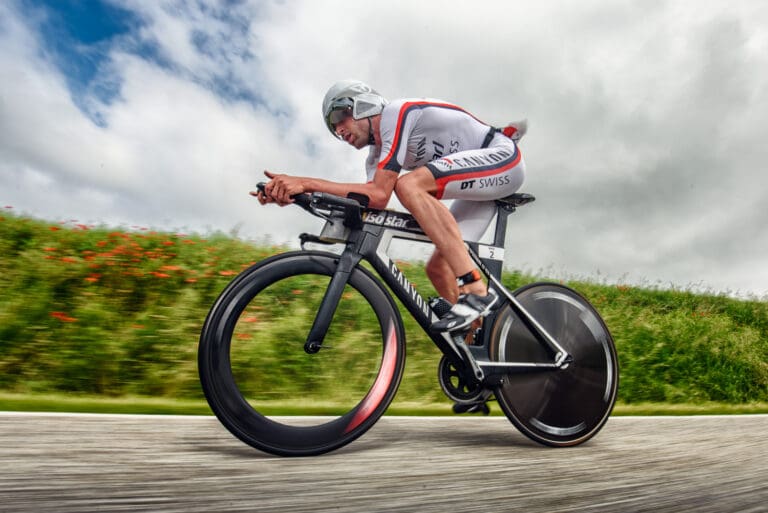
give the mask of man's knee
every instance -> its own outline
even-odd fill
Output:
[[[417,183],[417,181],[412,178],[412,173],[399,177],[395,185],[394,191],[398,199],[402,202],[407,202],[409,198],[413,197],[419,190]]]
[[[400,176],[397,181],[394,189],[395,193],[400,200],[425,192],[433,194],[436,187],[434,178],[428,168],[422,167],[407,174]]]
[[[394,191],[396,195],[399,199],[402,199],[402,195],[407,191],[407,180],[406,180],[409,175],[401,175],[397,180],[395,184]]]

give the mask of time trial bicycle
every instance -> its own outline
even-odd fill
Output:
[[[435,333],[429,329],[440,313],[440,302],[426,301],[387,254],[394,239],[431,243],[412,216],[399,211],[365,208],[365,198],[313,193],[294,196],[295,204],[326,221],[320,235],[301,234],[301,251],[291,251],[268,258],[243,271],[222,291],[206,318],[198,349],[199,374],[205,397],[220,422],[240,440],[263,451],[284,456],[318,455],[340,448],[364,434],[382,416],[397,393],[405,362],[405,333],[400,313],[384,282],[443,354],[437,370],[440,386],[459,411],[481,408],[494,397],[509,420],[525,435],[542,444],[560,447],[577,445],[593,437],[605,425],[616,400],[619,374],[614,342],[603,320],[586,299],[563,284],[536,282],[511,292],[500,282],[508,215],[536,198],[522,192],[498,200],[493,243],[466,242],[466,249],[502,302],[483,322],[483,326],[468,343],[465,333]],[[306,250],[307,243],[343,245],[342,252]],[[296,383],[302,383],[303,394],[296,395]],[[298,412],[323,415],[285,415]]]

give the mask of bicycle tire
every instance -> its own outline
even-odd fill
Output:
[[[509,373],[495,392],[499,405],[507,417],[524,435],[544,445],[559,447],[578,445],[592,438],[603,426],[609,417],[615,403],[618,387],[618,364],[614,342],[605,324],[596,311],[585,298],[566,286],[550,283],[534,283],[514,291],[515,298],[574,359],[564,369]],[[553,354],[540,343],[507,304],[500,311],[492,328],[489,350],[492,359],[501,362],[553,362]]]
[[[359,266],[352,271],[321,350],[316,354],[305,353],[304,344],[318,304],[338,263],[339,255],[320,252],[297,251],[278,255],[255,265],[238,275],[222,292],[206,318],[198,349],[198,370],[204,394],[214,414],[231,433],[252,447],[281,456],[302,456],[322,454],[339,448],[356,439],[374,425],[393,400],[401,379],[405,357],[405,340],[402,320],[391,296],[370,272]],[[297,397],[295,382],[303,383],[301,397]],[[291,416],[302,412],[313,413],[312,418]],[[366,338],[366,330],[376,335]],[[335,373],[328,368],[338,365]],[[344,379],[335,379],[341,373]]]

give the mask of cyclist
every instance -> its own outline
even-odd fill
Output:
[[[410,211],[436,248],[426,266],[426,272],[439,294],[454,306],[431,327],[437,331],[457,331],[469,327],[475,320],[488,314],[498,302],[496,292],[488,289],[474,263],[465,249],[463,240],[480,240],[495,214],[494,200],[512,194],[523,184],[525,165],[516,142],[525,132],[525,122],[510,125],[501,130],[487,125],[456,105],[433,99],[403,99],[390,102],[365,83],[354,80],[345,80],[332,85],[324,99],[322,108],[325,125],[334,136],[358,149],[370,147],[366,164],[368,182],[361,184],[332,182],[327,180],[264,172],[269,179],[264,193],[252,192],[262,204],[274,202],[283,205],[293,202],[289,196],[307,192],[324,192],[342,196],[352,192],[369,197],[371,207],[382,209],[386,207],[393,192],[405,208]],[[441,200],[454,199],[449,210]]]

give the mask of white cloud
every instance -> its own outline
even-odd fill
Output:
[[[434,96],[456,101],[493,124],[528,116],[531,128],[522,146],[529,170],[525,187],[540,199],[512,217],[509,264],[581,276],[593,274],[644,282],[701,283],[717,288],[768,293],[768,280],[753,268],[765,255],[768,223],[765,137],[768,123],[768,7],[756,0],[727,5],[717,2],[634,2],[487,2],[479,6],[457,1],[434,3],[248,2],[234,4],[223,11],[202,3],[121,1],[144,21],[140,31],[116,40],[99,79],[120,84],[120,95],[107,104],[88,96],[89,109],[102,115],[104,126],[98,126],[74,104],[65,78],[43,50],[34,22],[6,3],[0,11],[0,200],[35,214],[55,218],[83,217],[98,221],[227,230],[238,224],[246,237],[270,234],[278,240],[294,240],[293,234],[319,225],[297,209],[261,208],[246,194],[266,168],[345,181],[361,181],[364,155],[332,140],[320,119],[319,106],[326,88],[340,78],[361,77],[389,96]],[[138,48],[153,48],[155,55],[136,54]]]

